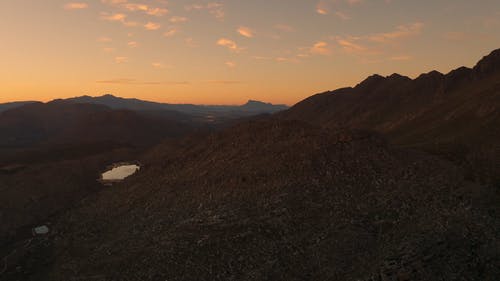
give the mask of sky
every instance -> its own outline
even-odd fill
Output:
[[[500,1],[496,0],[251,0],[88,0],[75,1],[54,0],[2,0],[0,12],[0,102],[24,100],[38,100],[43,101],[84,95],[97,96],[106,94],[172,103],[217,104],[243,104],[249,99],[292,105],[313,94],[348,86],[354,86],[366,77],[375,73],[386,75],[397,73],[414,78],[421,73],[437,70],[444,73],[463,65],[471,67],[482,57],[500,46]]]

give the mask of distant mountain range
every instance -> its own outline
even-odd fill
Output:
[[[23,106],[24,105],[32,103],[36,103],[36,101],[20,101],[18,102],[14,102],[4,103],[0,104],[0,113],[7,110]]]
[[[183,104],[173,104],[153,102],[132,98],[122,98],[108,94],[98,97],[84,96],[72,98],[56,100],[55,101],[71,103],[86,103],[104,105],[112,109],[124,109],[138,111],[161,111],[165,110],[178,112],[191,115],[221,114],[226,113],[235,114],[241,116],[247,116],[259,114],[268,114],[288,109],[288,106],[284,105],[276,105],[253,100],[249,100],[246,104],[240,106],[220,105],[205,105]],[[0,112],[27,104],[33,102],[12,102],[14,103],[0,104]]]

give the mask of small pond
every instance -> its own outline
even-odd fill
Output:
[[[111,166],[106,172],[102,173],[101,178],[102,181],[107,182],[112,182],[121,181],[130,176],[134,174],[138,171],[140,170],[140,166],[138,164],[134,164],[122,163],[120,164],[116,164]]]

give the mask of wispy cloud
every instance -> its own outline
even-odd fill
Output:
[[[340,11],[336,11],[335,14],[337,17],[343,20],[347,20],[351,19],[351,17],[345,13]]]
[[[222,38],[217,41],[217,45],[226,47],[227,48],[234,52],[239,52],[241,49],[234,41],[226,38]]]
[[[86,3],[82,2],[71,2],[66,4],[62,7],[66,10],[77,10],[86,9],[90,6]]]
[[[235,84],[240,84],[244,83],[243,81],[233,80],[209,80],[205,81],[201,81],[204,83],[211,84],[230,85]]]
[[[164,8],[151,8],[149,9],[145,12],[149,15],[160,17],[165,15],[169,13],[169,10]]]
[[[293,32],[296,30],[293,27],[287,24],[277,24],[273,26],[275,27],[274,28],[280,31],[285,32]]]
[[[104,43],[108,43],[114,41],[111,38],[104,36],[100,37],[96,40],[99,42]]]
[[[127,15],[122,13],[112,13],[102,12],[101,15],[101,19],[106,21],[115,22],[119,22],[126,26],[132,27],[133,26],[137,26],[138,24],[137,22],[131,21],[127,21]]]
[[[171,27],[171,28],[164,32],[163,35],[165,37],[171,37],[175,35],[179,32],[179,29],[175,28],[176,27]]]
[[[230,68],[234,68],[238,65],[233,61],[228,61],[224,63],[226,64],[225,65]]]
[[[157,23],[153,22],[149,22],[145,24],[144,27],[147,30],[157,30],[161,28],[161,25]]]
[[[323,41],[317,41],[310,49],[310,53],[320,55],[330,55],[332,52],[328,43]]]
[[[197,42],[191,37],[188,37],[187,39],[186,37],[184,41],[187,46],[191,48],[195,48],[199,46]]]
[[[329,12],[329,8],[327,3],[323,1],[321,1],[316,4],[316,12],[321,15],[327,15],[331,12]]]
[[[368,52],[368,48],[364,46],[357,42],[360,38],[350,37],[346,38],[338,37],[336,39],[337,44],[346,52],[349,53],[355,53],[359,54]]]
[[[96,81],[96,83],[101,84],[106,84],[127,85],[188,85],[192,83],[185,81],[172,81],[168,82],[152,81],[142,81],[134,79],[126,78],[119,78],[115,79],[105,80],[100,80]]]
[[[161,62],[154,62],[150,65],[154,68],[159,69],[164,69],[173,67],[171,65],[167,65]]]
[[[389,58],[389,60],[394,61],[408,61],[413,60],[413,57],[408,55],[400,55],[398,56],[393,56]]]
[[[187,17],[175,16],[173,17],[172,17],[168,20],[172,23],[184,23],[188,21],[189,19]]]
[[[127,43],[128,47],[133,48],[137,48],[139,46],[138,42],[134,41],[131,41]]]
[[[127,58],[129,57],[119,56],[117,57],[115,57],[115,63],[120,64],[127,63],[129,59]]]
[[[207,11],[217,19],[221,21],[223,21],[225,17],[225,12],[223,3],[219,2],[211,2],[206,4],[198,3],[193,4],[189,5],[186,5],[185,8],[186,11],[194,11],[205,10]]]
[[[132,3],[127,1],[129,0],[101,0],[102,3],[115,7],[121,8],[122,10],[126,10],[130,12],[140,12],[144,13],[148,15],[160,17],[165,15],[169,13],[169,9],[162,7],[157,7],[153,6],[143,3]]]
[[[390,32],[384,33],[380,33],[372,35],[368,38],[372,41],[382,43],[396,40],[409,37],[416,36],[420,34],[424,26],[423,22],[418,22],[406,25],[401,25],[396,28],[396,30]]]
[[[255,36],[255,32],[251,29],[247,27],[241,26],[237,29],[237,31],[238,33],[243,36],[249,38],[251,38]]]

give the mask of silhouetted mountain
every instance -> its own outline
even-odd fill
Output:
[[[447,156],[469,166],[480,179],[486,173],[495,177],[500,175],[500,134],[499,130],[500,126],[500,50],[496,50],[478,62],[473,69],[462,67],[445,75],[435,71],[424,74],[413,80],[397,74],[386,77],[375,75],[368,78],[353,88],[345,88],[312,96],[297,104],[287,111],[280,113],[281,118],[303,120],[317,125],[375,130],[389,137],[392,143],[421,148]]]
[[[245,105],[239,106],[207,105],[179,104],[171,104],[151,102],[135,99],[129,99],[117,97],[108,94],[100,97],[94,97],[86,96],[68,99],[65,101],[76,103],[92,103],[105,105],[111,108],[118,109],[126,109],[138,111],[150,111],[169,110],[193,115],[199,115],[219,113],[230,113],[245,116],[266,113],[272,113],[289,108],[285,105],[273,105],[273,104],[250,100]]]
[[[0,104],[0,113],[7,110],[18,107],[28,104],[33,103],[35,103],[35,101],[21,101],[17,102],[12,102]]]
[[[458,276],[468,280],[483,280],[500,273],[494,263],[496,235],[499,223],[495,218],[498,194],[485,187],[465,182],[461,171],[448,162],[425,154],[391,147],[379,136],[367,132],[325,129],[298,122],[279,122],[268,120],[242,124],[204,139],[193,138],[174,144],[166,144],[156,148],[145,159],[145,169],[131,179],[84,202],[53,226],[54,232],[46,246],[30,250],[38,255],[30,255],[25,264],[49,263],[50,279],[55,280],[96,277],[106,280],[451,280]]]
[[[59,100],[47,103],[35,103],[26,105],[0,113],[0,130],[2,134],[0,141],[0,148],[11,147],[27,147],[39,145],[58,145],[72,143],[87,143],[109,141],[131,145],[148,145],[156,143],[166,137],[176,137],[187,133],[191,131],[189,124],[181,123],[174,119],[160,118],[143,115],[137,112],[128,110],[114,110],[102,105],[79,103],[73,103]]]

